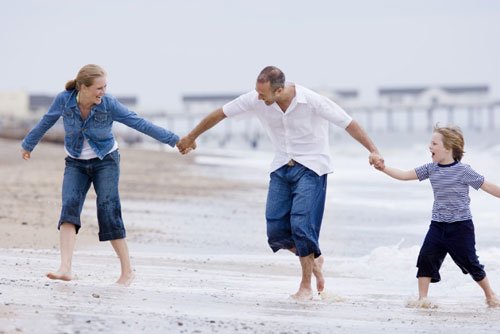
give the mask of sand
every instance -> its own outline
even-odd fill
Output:
[[[288,297],[298,288],[300,269],[296,258],[285,252],[274,254],[267,248],[263,218],[267,181],[265,168],[256,168],[249,162],[247,169],[216,166],[218,156],[197,154],[181,157],[171,149],[158,146],[148,150],[121,147],[121,197],[132,261],[137,277],[129,288],[112,285],[119,273],[119,265],[109,243],[98,243],[93,190],[89,192],[82,217],[84,224],[78,237],[74,260],[75,281],[69,282],[51,281],[44,276],[46,271],[56,269],[59,262],[57,222],[59,214],[64,152],[61,145],[41,143],[33,153],[31,161],[22,161],[18,141],[0,140],[0,333],[369,333],[450,333],[460,331],[475,333],[496,333],[500,327],[500,311],[486,307],[478,289],[464,295],[453,284],[436,293],[439,298],[439,309],[428,310],[405,308],[407,300],[414,297],[416,286],[413,261],[419,248],[379,247],[367,257],[332,257],[333,249],[325,246],[327,290],[323,298],[316,297],[312,302],[296,302]],[[386,275],[380,267],[392,265],[401,271],[400,276]],[[325,226],[325,238],[330,238],[336,227]],[[328,208],[324,219],[330,219],[336,212]]]

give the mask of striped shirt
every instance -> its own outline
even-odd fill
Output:
[[[469,165],[457,161],[451,164],[445,165],[434,163],[429,163],[414,169],[420,182],[426,179],[430,179],[434,194],[434,201],[432,213],[432,221],[447,222],[449,223],[471,219],[469,191],[469,185],[477,190],[481,187],[484,181],[484,177],[472,169]]]

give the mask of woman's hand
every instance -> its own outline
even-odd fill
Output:
[[[29,160],[30,158],[31,153],[23,149],[22,150],[22,158],[25,160]]]

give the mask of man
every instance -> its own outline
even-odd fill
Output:
[[[293,83],[285,83],[285,75],[281,70],[273,66],[268,66],[262,70],[257,79],[255,91],[244,94],[206,116],[188,135],[181,139],[177,145],[181,153],[185,154],[196,147],[195,141],[200,135],[226,118],[246,113],[250,113],[258,117],[276,149],[276,154],[272,163],[266,211],[268,243],[275,253],[280,249],[287,249],[299,256],[302,272],[302,279],[298,290],[292,297],[298,300],[309,300],[313,298],[311,283],[312,275],[316,277],[318,294],[322,292],[325,284],[322,269],[324,260],[319,247],[319,236],[324,209],[327,179],[327,174],[333,172],[329,146],[329,122],[343,128],[370,152],[369,162],[378,166],[383,166],[383,160],[374,144],[364,131],[345,111],[332,101],[308,89]]]

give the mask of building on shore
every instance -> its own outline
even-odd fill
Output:
[[[467,133],[486,135],[492,137],[500,128],[500,100],[491,99],[489,85],[466,85],[462,86],[442,86],[386,87],[378,89],[378,101],[367,105],[361,98],[357,89],[316,89],[317,92],[337,102],[373,136],[385,139],[393,137],[400,141],[405,138],[421,137],[422,134],[429,133],[435,124],[446,125],[451,124],[460,126]],[[53,96],[47,95],[29,94],[22,92],[0,92],[0,135],[5,136],[11,133],[13,137],[24,135],[48,108],[52,102]],[[165,127],[181,135],[188,133],[205,115],[228,102],[238,97],[241,93],[225,93],[221,94],[187,94],[182,97],[183,106],[181,110],[176,112],[161,110],[153,112],[137,111],[157,124]],[[256,118],[241,116],[230,122],[223,122],[200,138],[204,145],[210,145],[218,147],[270,147],[264,131]],[[150,140],[148,138],[121,124],[117,124],[114,128],[115,134],[126,142],[133,143]],[[117,97],[123,103],[136,112],[137,97]],[[333,141],[346,140],[342,130],[332,126],[330,135]],[[56,124],[54,132],[61,131],[60,125]]]
[[[359,122],[364,128],[376,137],[407,137],[420,136],[424,133],[429,133],[436,124],[445,125],[451,124],[460,126],[466,132],[489,134],[494,134],[500,127],[500,101],[492,99],[490,95],[490,89],[488,85],[474,85],[452,86],[387,87],[378,89],[378,99],[376,103],[366,104],[360,97],[359,91],[354,89],[316,89],[317,92],[333,100],[341,106]],[[202,140],[215,142],[220,147],[226,145],[230,142],[245,142],[251,147],[262,146],[266,141],[266,137],[256,118],[245,118],[245,122],[226,122],[210,131]],[[191,94],[183,96],[184,112],[180,117],[187,120],[183,123],[188,125],[182,131],[187,131],[203,117],[211,111],[239,96],[239,94]],[[343,138],[341,129],[332,126],[331,135],[334,140]]]
[[[183,110],[187,113],[191,114],[206,113],[220,107],[244,93],[227,93],[225,94],[187,94],[182,96]],[[321,89],[316,89],[317,92],[331,99],[344,106],[356,107],[362,104],[358,90],[352,89],[337,90]]]
[[[380,88],[378,91],[379,100],[381,106],[390,108],[401,107],[416,107],[420,106],[424,107],[442,105],[460,105],[483,104],[488,103],[490,98],[489,94],[490,90],[488,85],[470,85],[468,86],[450,86],[408,87],[404,88],[400,87],[392,87]]]
[[[386,124],[381,127],[387,131],[402,131],[411,132],[421,130],[430,130],[438,122],[445,124],[457,124],[464,128],[478,130],[495,128],[495,102],[491,99],[489,85],[483,85],[443,86],[397,87],[387,87],[378,89],[379,106],[371,110],[372,114],[378,109],[384,116]]]
[[[30,109],[30,105],[29,96],[26,92],[20,91],[4,92],[0,91],[0,118],[14,118],[25,119],[31,117]]]
[[[55,97],[55,95],[45,94],[34,94],[23,91],[4,92],[0,91],[0,118],[4,119],[19,120],[26,120],[37,119],[43,115],[47,111]],[[132,109],[136,109],[138,100],[136,96],[121,96],[116,98],[126,106]]]
[[[4,92],[0,92],[0,136],[4,138],[18,139],[23,138],[26,134],[49,108],[55,97],[54,95],[44,94],[32,94],[24,91]],[[61,120],[58,121],[52,129],[50,129],[44,137],[44,140],[59,142],[63,140],[63,133]],[[133,110],[137,104],[137,97],[133,96],[122,96],[116,98],[122,103]],[[117,127],[117,132],[124,133],[122,127]]]
[[[227,93],[225,94],[187,94],[182,96],[183,110],[187,113],[192,114],[207,113],[215,109],[220,107],[241,95],[237,93]]]

